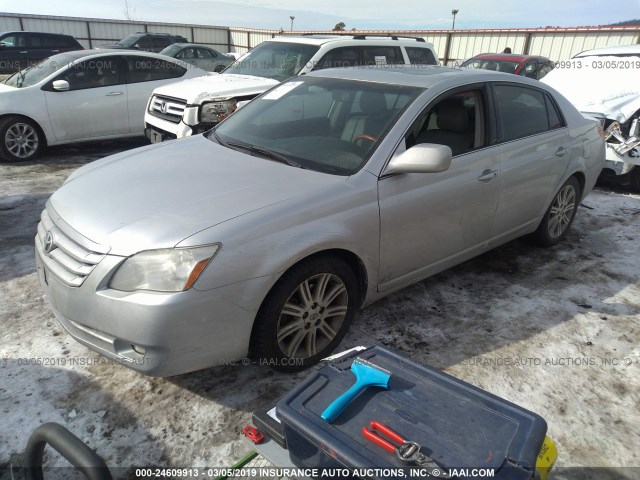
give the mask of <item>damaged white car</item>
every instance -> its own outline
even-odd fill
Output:
[[[628,174],[632,184],[636,189],[640,189],[640,45],[636,44],[601,48],[585,51],[564,62],[558,62],[558,66],[542,80],[565,96],[583,113],[602,120],[606,138],[606,160],[603,170],[616,175]]]

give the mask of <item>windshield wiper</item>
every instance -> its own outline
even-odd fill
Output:
[[[211,133],[214,137],[215,139],[220,145],[227,146],[227,145],[220,137],[217,133],[214,127],[211,131]]]
[[[248,151],[288,165],[299,168],[305,168],[299,163],[283,155],[268,149],[263,148],[252,145],[240,144],[229,142],[226,145],[230,147],[243,149]]]

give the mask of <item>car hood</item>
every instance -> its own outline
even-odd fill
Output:
[[[78,170],[50,199],[50,206],[69,226],[91,241],[110,248],[110,254],[127,256],[142,250],[173,247],[189,236],[205,229],[250,212],[345,181],[345,177],[336,176],[293,167],[226,148],[200,135],[186,139],[138,149],[132,153],[108,157]]]
[[[163,95],[186,100],[188,105],[197,105],[201,103],[203,99],[217,97],[234,97],[259,94],[276,85],[281,82],[272,79],[247,75],[223,74],[214,75],[186,80],[160,87],[154,90],[154,94]]]
[[[600,113],[613,120],[624,123],[640,108],[640,83],[638,79],[638,73],[637,69],[613,68],[623,62],[640,62],[640,57],[591,56],[593,57],[582,57],[571,60],[569,68],[555,68],[541,80],[562,94],[581,112]],[[597,68],[599,64],[604,68]]]

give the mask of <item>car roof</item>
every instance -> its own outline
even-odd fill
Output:
[[[428,65],[381,65],[379,66],[371,66],[325,69],[311,72],[305,76],[343,79],[428,88],[442,82],[455,82],[464,79],[464,83],[470,84],[490,81],[511,82],[542,86],[540,82],[523,77],[493,71],[478,69],[465,69]]]
[[[420,37],[408,37],[389,35],[335,35],[323,34],[315,35],[293,36],[282,36],[267,40],[270,42],[284,42],[306,44],[319,46],[327,43],[340,42],[351,44],[355,42],[362,41],[364,46],[367,43],[380,42],[406,45],[408,42],[417,46],[423,46],[434,47],[431,43],[425,41]]]
[[[158,53],[136,50],[112,49],[104,49],[77,50],[66,52],[59,54],[71,57],[75,60],[74,61],[87,57],[96,57],[116,55],[121,56],[146,56],[166,60],[172,58]]]
[[[628,45],[620,45],[605,47],[584,51],[577,54],[572,58],[575,58],[590,56],[633,56],[640,55],[640,44],[630,44]]]
[[[49,35],[54,36],[68,37],[72,37],[71,35],[59,33],[42,32],[38,31],[3,31],[5,32],[0,32],[0,36],[8,34],[24,33],[28,33],[32,34],[32,33]]]
[[[212,47],[207,45],[194,43],[176,42],[169,46],[188,47],[198,47],[205,48],[213,50],[216,50]]]
[[[468,60],[477,59],[491,60],[504,61],[509,61],[520,62],[531,59],[543,59],[548,60],[546,57],[535,55],[516,54],[500,53],[482,53],[475,56]]]

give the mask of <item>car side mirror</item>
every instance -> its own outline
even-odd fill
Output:
[[[452,154],[451,148],[445,145],[433,144],[417,144],[392,158],[385,172],[386,173],[435,173],[444,171],[449,169],[451,164]]]
[[[55,80],[52,84],[52,86],[53,90],[58,91],[68,91],[70,88],[69,82],[66,80]]]

